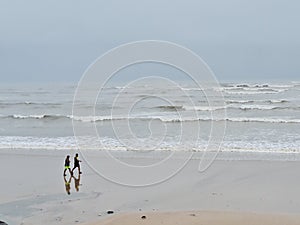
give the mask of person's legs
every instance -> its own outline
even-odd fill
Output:
[[[64,176],[66,176],[66,171],[68,170],[72,176],[72,174],[73,174],[70,168],[71,167],[65,166],[64,172]]]
[[[72,177],[73,173],[70,168],[68,168],[69,171]]]
[[[78,166],[79,165],[75,165],[73,169],[72,168],[72,173],[73,175],[73,171],[77,168],[80,170]]]

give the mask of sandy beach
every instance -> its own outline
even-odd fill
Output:
[[[300,178],[300,163],[296,161],[277,161],[241,160],[218,160],[205,172],[200,174],[197,170],[199,161],[193,158],[185,168],[172,178],[160,184],[152,186],[139,188],[122,186],[108,181],[96,174],[83,161],[82,166],[83,173],[80,180],[79,191],[75,187],[75,182],[72,178],[70,185],[70,196],[66,192],[66,186],[62,175],[64,158],[67,153],[72,154],[76,152],[53,151],[47,150],[1,150],[0,169],[7,172],[2,173],[1,180],[2,184],[0,202],[0,220],[4,221],[11,225],[22,223],[26,225],[32,224],[129,224],[148,224],[173,224],[174,220],[181,224],[215,224],[224,219],[229,224],[248,224],[288,224],[300,224],[300,200],[299,196]],[[128,152],[122,155],[123,159],[129,162],[147,161],[148,159],[134,153]],[[105,165],[105,159],[95,156],[95,160]],[[110,210],[114,211],[111,216],[106,213]],[[141,215],[146,215],[146,219],[142,220]]]
[[[87,225],[117,225],[121,224],[126,225],[135,225],[142,224],[146,225],[161,224],[170,225],[174,224],[195,225],[221,225],[238,225],[242,224],[247,225],[283,225],[281,224],[294,225],[299,224],[300,216],[290,215],[263,214],[245,213],[221,212],[192,211],[190,212],[183,212],[161,213],[150,213],[128,214],[118,216],[107,219],[103,221],[92,223],[87,223]]]

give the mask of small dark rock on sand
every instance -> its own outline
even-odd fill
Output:
[[[144,214],[142,217],[141,215],[141,219],[146,219],[146,216]]]
[[[115,212],[111,210],[110,210],[106,212],[108,213],[106,214],[113,214]]]

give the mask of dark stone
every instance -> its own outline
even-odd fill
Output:
[[[0,225],[8,225],[8,224],[2,221],[0,221]]]
[[[113,214],[115,212],[111,210],[110,210],[106,212],[108,213],[106,214]]]
[[[144,214],[142,217],[141,215],[141,219],[146,219],[146,216]]]

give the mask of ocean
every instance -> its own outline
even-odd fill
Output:
[[[205,93],[198,88],[184,84],[180,86],[180,91],[173,87],[165,87],[146,84],[126,87],[119,85],[105,87],[101,92],[95,106],[87,105],[83,101],[79,107],[90,110],[94,106],[95,115],[75,116],[72,112],[72,107],[74,95],[77,86],[73,84],[60,84],[0,85],[0,149],[38,149],[61,150],[76,149],[76,143],[72,123],[82,126],[82,138],[87,149],[103,150],[162,151],[204,151],[210,136],[211,122],[217,124],[226,122],[226,128],[220,152],[250,152],[285,153],[300,153],[300,82],[270,83],[252,83],[222,83],[218,90],[224,97],[224,104],[210,106],[207,101]],[[89,130],[92,124],[97,129],[98,137],[89,136]],[[226,111],[226,117],[218,117],[218,111]],[[192,138],[198,133],[197,140]],[[211,116],[213,111],[215,116]]]

